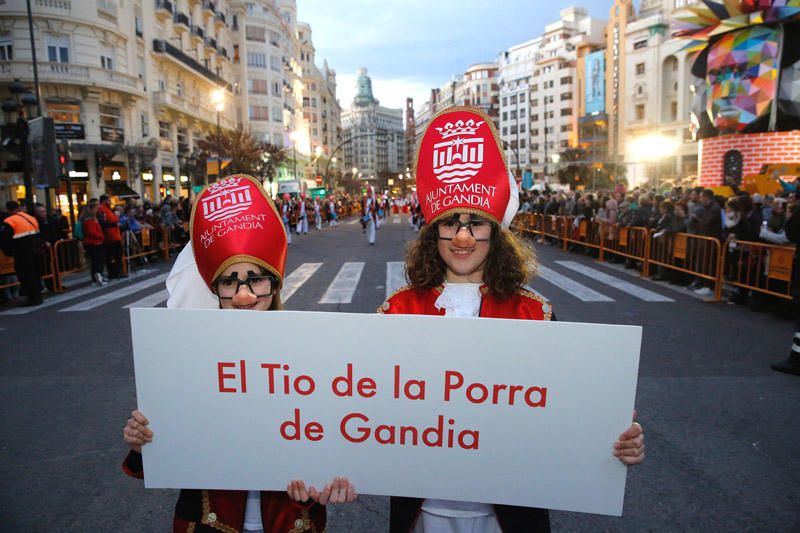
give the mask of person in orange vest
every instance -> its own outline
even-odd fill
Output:
[[[17,201],[8,201],[6,207],[10,214],[4,219],[0,229],[0,247],[5,254],[14,258],[15,271],[21,286],[21,293],[24,297],[21,306],[33,306],[42,304],[41,296],[44,254],[43,250],[44,242],[40,234],[38,222],[35,217],[24,212]]]
[[[122,255],[122,239],[119,224],[119,219],[111,208],[110,196],[104,194],[100,196],[100,205],[97,212],[97,219],[103,229],[104,237],[104,242],[106,249],[106,265],[109,279],[121,277]]]

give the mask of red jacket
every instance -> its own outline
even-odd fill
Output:
[[[216,490],[182,489],[176,504],[173,522],[173,532],[196,532],[194,533],[221,531],[236,533],[242,531],[248,492],[244,490]],[[271,491],[261,491],[261,516],[265,533],[323,533],[326,525],[326,508],[314,502],[302,504],[291,499],[285,492]],[[130,476],[143,479],[142,456],[138,453],[131,451],[126,458],[122,466],[123,471]]]
[[[538,320],[549,320],[554,319],[552,307],[545,299],[530,291],[520,288],[517,293],[505,299],[500,299],[488,293],[488,287],[484,284],[480,290],[483,295],[479,317]],[[445,315],[445,310],[436,308],[434,304],[443,290],[443,285],[432,289],[413,289],[405,287],[397,291],[378,309],[379,313],[390,314]],[[534,533],[550,533],[549,512],[545,509],[533,508],[505,505],[494,505],[495,511],[502,532],[513,532],[522,531]],[[390,502],[390,533],[408,533],[412,531],[421,511],[424,498],[391,497]]]
[[[82,221],[84,236],[83,241],[84,245],[95,246],[102,245],[104,242],[104,235],[103,230],[96,218],[87,218]]]
[[[509,298],[501,299],[489,294],[487,285],[483,285],[480,290],[483,295],[479,317],[515,319],[542,320],[550,320],[553,314],[551,305],[537,294],[522,288]],[[378,309],[378,313],[393,314],[404,314],[445,315],[445,310],[436,308],[434,304],[443,290],[443,286],[439,286],[432,289],[424,290],[418,290],[407,287],[402,288],[396,292]]]
[[[100,204],[98,210],[98,220],[103,228],[106,243],[113,242],[119,242],[122,240],[119,225],[119,219],[108,206],[104,204]]]

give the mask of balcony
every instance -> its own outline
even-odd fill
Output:
[[[158,39],[154,39],[153,46],[153,51],[157,53],[164,53],[183,66],[191,69],[200,75],[231,92],[231,85],[222,78],[214,73],[204,66],[180,50],[176,48],[164,40]],[[224,53],[225,57],[227,57],[227,52]]]
[[[38,62],[38,75],[41,82],[89,87],[102,87],[131,95],[135,97],[144,97],[145,93],[140,80],[136,77],[120,72],[93,66],[62,63]],[[0,75],[7,79],[19,78],[23,81],[33,81],[33,67],[29,61],[1,61],[0,66]]]
[[[221,47],[217,49],[217,54],[222,57],[226,59],[228,59],[228,55],[227,50],[223,47]]]
[[[215,24],[217,28],[218,29],[219,29],[226,26],[226,18],[224,14],[225,13],[217,12],[215,15]]]
[[[118,8],[116,4],[109,0],[96,0],[96,4],[98,15],[103,18],[112,22],[117,22],[117,18]]]
[[[216,14],[216,9],[214,3],[209,0],[203,0],[203,15],[204,19],[212,17]]]
[[[212,105],[209,95],[198,95],[200,94],[182,96],[164,91],[158,91],[153,93],[153,103],[157,108],[166,109],[176,113],[182,114],[212,124],[216,124],[217,113]],[[228,119],[221,116],[223,127],[233,127]]]
[[[159,21],[163,22],[172,18],[173,16],[173,7],[172,3],[168,0],[155,0],[155,13],[156,17]]]
[[[211,58],[214,54],[216,50],[217,45],[215,39],[205,39],[205,45],[203,49],[204,55],[206,59]]]
[[[190,31],[190,22],[188,17],[185,13],[175,12],[173,19],[173,27],[176,34],[181,35],[186,32]]]
[[[36,13],[37,15],[44,14],[68,15],[71,10],[71,0],[35,0],[34,4]]]
[[[198,26],[193,26],[191,30],[191,36],[192,44],[196,46],[205,42],[205,33],[202,27]]]

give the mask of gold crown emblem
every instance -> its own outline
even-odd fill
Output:
[[[237,177],[230,177],[209,186],[208,191],[211,194],[217,193],[228,188],[234,187],[239,185],[243,178]]]
[[[441,139],[446,139],[452,136],[461,135],[475,135],[478,129],[485,122],[483,121],[476,122],[473,118],[466,121],[459,120],[454,123],[448,122],[442,127],[434,127],[441,135]]]

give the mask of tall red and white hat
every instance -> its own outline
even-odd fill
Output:
[[[190,224],[192,246],[198,271],[209,288],[217,277],[233,263],[250,262],[261,266],[276,276],[279,282],[283,279],[287,252],[287,239],[281,217],[265,190],[254,177],[237,173],[205,188],[197,197],[193,206]]]
[[[519,202],[517,185],[508,167],[499,136],[490,117],[477,108],[462,106],[454,106],[437,113],[430,121],[419,143],[417,150],[417,192],[424,218],[430,225],[455,213],[469,212],[483,216],[507,228],[518,210]]]

